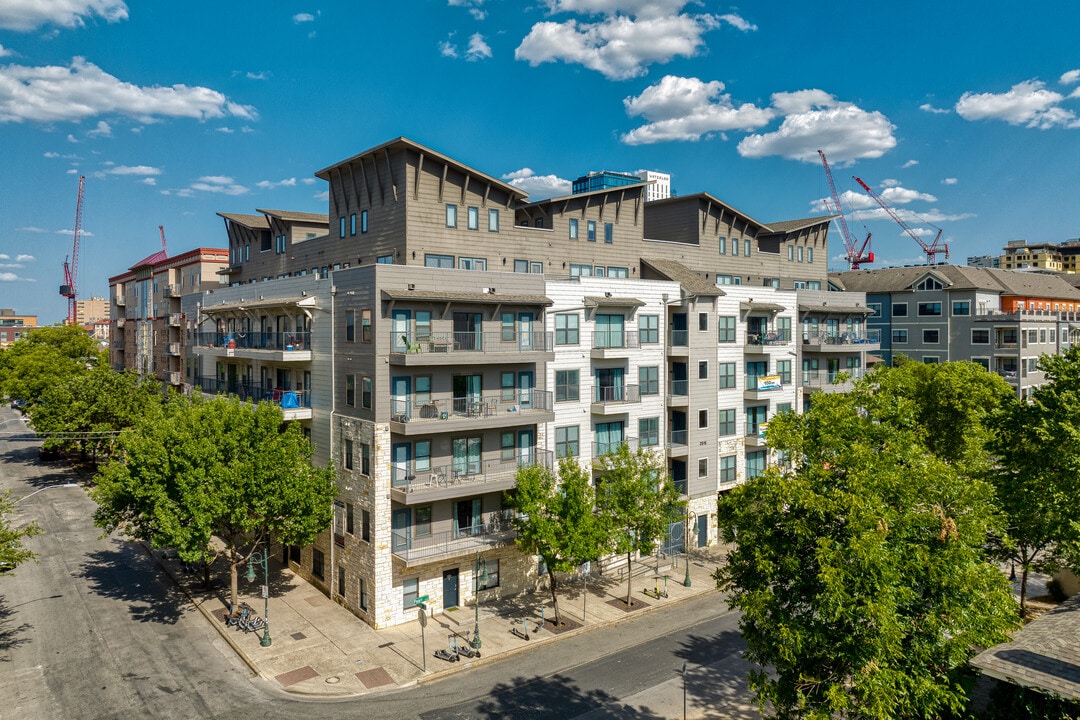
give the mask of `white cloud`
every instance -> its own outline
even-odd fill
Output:
[[[1080,127],[1080,121],[1073,112],[1059,106],[1065,98],[1059,93],[1046,89],[1043,81],[1029,80],[1017,84],[1004,93],[964,93],[957,102],[955,108],[958,114],[965,119],[971,121],[990,119],[1002,120],[1012,125],[1022,125],[1029,128],[1050,129],[1055,127],[1074,128]]]
[[[892,123],[881,112],[864,110],[851,103],[838,101],[830,95],[819,90],[809,90],[790,93],[777,93],[772,96],[773,106],[787,113],[779,129],[772,133],[747,135],[736,147],[742,157],[757,158],[774,155],[806,162],[819,162],[818,149],[824,150],[830,159],[839,164],[848,163],[856,159],[880,157],[896,145]]]
[[[901,167],[905,169],[918,165],[919,161],[913,159],[905,162]]]
[[[308,13],[297,13],[292,16],[292,19],[295,24],[299,24],[303,23],[312,22],[315,20],[315,15]]]
[[[32,67],[13,65],[0,67],[0,122],[38,121],[42,122],[77,121],[105,114],[117,114],[135,118],[141,122],[151,122],[160,117],[182,117],[202,120],[230,115],[252,120],[258,115],[253,107],[230,102],[222,93],[203,87],[182,85],[142,87],[122,81],[82,58],[76,56],[69,67],[53,66]]]
[[[951,112],[951,110],[947,108],[938,108],[928,103],[919,106],[919,109],[934,114],[947,114]]]
[[[99,121],[94,129],[89,131],[86,133],[88,137],[112,137],[112,130],[110,125],[104,121]]]
[[[18,254],[16,257],[16,261],[22,263],[29,262],[33,262],[37,259],[33,255],[25,254]]]
[[[0,5],[0,28],[22,32],[31,31],[45,25],[53,25],[69,28],[82,27],[92,16],[97,16],[110,23],[128,19],[128,9],[123,0],[4,0]]]
[[[220,127],[216,128],[216,132],[227,134],[232,134],[235,132],[232,128],[226,127]]]
[[[303,177],[300,182],[305,185],[312,185],[317,182],[317,178],[307,177]]]
[[[465,60],[472,62],[492,57],[492,51],[480,33],[475,33],[470,37],[468,47],[465,53]]]
[[[689,0],[544,0],[550,14],[569,12],[583,14],[594,14],[613,15],[619,13],[642,17],[670,15],[678,12],[687,5]]]
[[[39,233],[47,233],[52,232],[46,229],[36,226],[24,226],[16,229],[21,232]]]
[[[1059,79],[1059,83],[1067,85],[1074,84],[1080,81],[1080,69],[1074,69],[1062,74]]]
[[[149,186],[156,186],[156,179],[152,177],[146,177],[140,182],[143,184]]]
[[[744,32],[755,31],[759,28],[755,25],[750,23],[739,15],[729,13],[718,16],[718,19]]]
[[[474,19],[481,21],[485,19],[487,15],[486,11],[482,9],[484,0],[448,0],[449,7],[462,7],[467,9]]]
[[[0,275],[0,282],[14,282],[24,279],[19,277],[16,273],[2,272]]]
[[[288,178],[276,182],[263,180],[256,183],[256,186],[262,189],[272,189],[280,187],[294,187],[296,184],[296,178]]]
[[[15,54],[11,50],[6,48],[2,45],[0,45],[0,57],[4,57],[9,56]]]
[[[942,179],[941,183],[945,185],[955,185],[958,183],[958,179],[954,177],[950,177]]]
[[[265,80],[269,79],[270,75],[268,72],[258,72],[258,73],[249,71],[245,75],[246,79],[257,80]]]
[[[570,180],[563,179],[553,175],[537,175],[529,168],[524,168],[502,175],[502,179],[507,181],[511,185],[518,188],[527,194],[531,200],[540,200],[570,194],[572,184]]]
[[[562,22],[537,22],[515,51],[515,59],[528,61],[534,67],[544,63],[560,61],[585,67],[599,72],[609,79],[619,80],[642,76],[647,73],[647,66],[656,63],[665,63],[676,57],[696,56],[704,45],[703,34],[719,25],[718,19],[710,15],[642,15],[638,17],[611,15],[596,23],[579,22],[573,19]],[[613,5],[617,3],[559,2],[559,6]],[[665,4],[641,2],[645,6]]]
[[[119,175],[130,175],[153,176],[160,175],[162,171],[158,168],[150,166],[130,166],[122,165],[114,167],[107,171],[108,174]]]
[[[625,98],[623,102],[628,116],[643,116],[648,123],[621,136],[622,142],[633,145],[679,140],[695,141],[710,133],[736,129],[751,130],[767,124],[775,115],[774,111],[747,103],[736,107],[728,94],[723,94],[724,86],[720,81],[704,82],[697,78],[686,78],[668,75],[656,84],[647,88],[638,96]]]
[[[233,178],[225,176],[205,176],[200,178],[188,187],[176,192],[177,196],[191,197],[194,192],[204,192],[234,196],[246,194],[251,191],[247,187],[235,183]]]
[[[458,56],[457,46],[448,40],[438,43],[440,54],[444,57],[457,58]]]

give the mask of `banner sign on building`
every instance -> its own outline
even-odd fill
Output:
[[[782,389],[781,378],[779,375],[774,375],[770,376],[757,376],[757,391],[765,391],[778,390]]]

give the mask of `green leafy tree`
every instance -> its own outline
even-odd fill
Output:
[[[129,538],[145,540],[155,547],[174,547],[182,560],[207,564],[215,557],[213,538],[220,538],[230,570],[230,603],[235,606],[238,590],[238,569],[256,549],[274,539],[286,544],[307,545],[330,524],[336,488],[332,469],[315,469],[310,463],[312,448],[295,422],[284,425],[281,409],[270,403],[246,404],[235,398],[218,397],[208,400],[199,395],[188,398],[176,394],[161,406],[153,406],[134,428],[121,434],[118,456],[101,468],[91,495],[98,504],[94,522],[108,532],[118,530]]]
[[[988,474],[1005,520],[1003,532],[993,534],[991,547],[997,556],[1020,567],[1021,615],[1027,613],[1027,580],[1031,572],[1051,573],[1065,565],[1080,566],[1080,442],[1076,429],[1080,426],[1080,348],[1074,346],[1061,355],[1044,356],[1039,360],[1047,382],[1034,390],[1028,402],[1017,401],[1005,407],[995,420],[996,433],[990,445],[999,460]]]
[[[596,560],[601,554],[604,543],[604,531],[595,513],[595,497],[589,473],[573,457],[564,457],[559,463],[558,476],[549,468],[536,464],[521,467],[517,472],[515,490],[506,494],[506,501],[516,514],[514,525],[519,534],[516,544],[524,554],[540,556],[547,569],[556,625],[562,625],[557,596],[557,573],[571,572],[584,562]]]
[[[36,555],[23,545],[23,540],[41,533],[40,527],[34,522],[21,528],[12,528],[8,516],[13,514],[16,501],[11,499],[11,491],[9,490],[0,495],[0,573],[5,573],[12,570],[19,564],[35,559]]]
[[[654,552],[658,544],[667,534],[671,524],[683,517],[686,506],[667,473],[663,456],[642,448],[633,453],[625,443],[619,447],[618,451],[594,460],[600,473],[597,483],[597,502],[598,510],[608,538],[608,551],[627,555],[627,607],[632,604],[632,576],[629,571],[634,553],[648,555]]]
[[[31,414],[47,389],[75,377],[80,377],[88,373],[93,366],[107,363],[107,357],[92,337],[81,326],[55,325],[33,329],[0,353],[0,387],[7,396],[24,400]]]
[[[729,592],[729,605],[741,611],[740,625],[748,648],[747,658],[759,667],[748,680],[763,710],[770,705],[779,718],[925,718],[961,711],[967,697],[958,675],[975,649],[1003,642],[1017,622],[1016,607],[1005,575],[985,559],[983,545],[995,521],[992,489],[958,463],[948,462],[929,450],[916,402],[888,393],[894,378],[876,378],[847,395],[817,395],[804,415],[785,414],[769,422],[768,444],[795,461],[791,470],[774,466],[719,499],[719,525],[723,540],[734,545],[726,565],[714,573],[719,587]]]
[[[46,437],[44,447],[67,450],[78,447],[84,456],[109,458],[119,432],[134,425],[139,418],[146,414],[150,406],[162,402],[160,384],[155,380],[148,378],[143,379],[131,372],[116,372],[103,363],[96,366],[86,374],[71,378],[45,389],[33,413],[31,423],[37,433]]]

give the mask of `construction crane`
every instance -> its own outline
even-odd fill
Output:
[[[162,225],[159,225],[159,230],[161,239],[162,251],[165,254],[167,254],[166,245],[166,238],[163,227]]]
[[[75,325],[77,316],[76,307],[77,281],[84,191],[85,176],[80,176],[79,181],[72,253],[69,257],[66,257],[63,265],[64,275],[64,282],[59,289],[60,295],[68,299],[68,310],[66,322],[70,325]]]
[[[828,209],[837,216],[845,251],[844,258],[849,264],[851,270],[858,270],[861,264],[874,263],[874,253],[870,251],[871,233],[868,232],[866,237],[861,246],[857,248],[857,240],[850,231],[843,214],[838,194],[836,190],[831,171],[825,153],[819,149],[818,153],[822,161],[832,198],[832,206]],[[828,200],[825,206],[829,206]]]
[[[932,243],[927,243],[914,231],[904,221],[882,198],[859,177],[854,177],[855,181],[896,221],[908,235],[914,239],[926,255],[928,264],[933,265],[937,264],[936,257],[938,253],[944,253],[945,259],[949,259],[949,252],[948,245],[941,242],[942,229],[937,227],[937,233]]]

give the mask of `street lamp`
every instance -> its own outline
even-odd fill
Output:
[[[261,646],[266,647],[271,646],[271,639],[269,629],[268,604],[269,589],[268,584],[268,548],[263,547],[260,551],[253,551],[249,558],[246,578],[249,582],[253,582],[256,578],[254,566],[256,562],[261,564],[264,571],[264,584],[261,589],[261,593],[264,599],[264,621],[265,619],[264,633],[261,639]]]
[[[475,621],[473,637],[470,642],[473,649],[480,650],[481,644],[479,625],[479,593],[481,584],[487,585],[488,577],[486,566],[486,561],[481,561],[478,549],[475,554],[474,569],[474,601]]]
[[[686,517],[685,539],[684,546],[684,551],[686,570],[685,578],[683,583],[685,587],[691,587],[691,581],[689,563],[689,553],[691,533],[691,527],[696,518],[696,514],[688,509]]]

